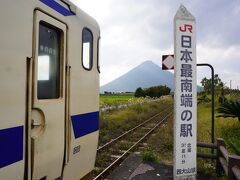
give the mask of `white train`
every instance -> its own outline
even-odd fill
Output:
[[[3,0],[0,4],[0,88],[0,180],[53,180],[57,179],[72,180],[87,178],[94,167],[98,141],[99,127],[99,77],[98,54],[100,34],[100,29],[95,20],[90,17],[67,0]]]

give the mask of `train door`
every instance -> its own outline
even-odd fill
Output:
[[[66,53],[66,25],[55,19],[39,11],[35,11],[34,18],[34,41],[33,58],[32,97],[33,95],[31,114],[31,159],[32,179],[56,179],[61,177],[63,168],[65,139],[65,75]]]

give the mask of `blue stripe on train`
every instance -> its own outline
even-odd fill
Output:
[[[70,16],[75,14],[73,13],[68,9],[67,9],[61,5],[56,2],[57,1],[51,0],[39,0],[56,11],[65,16]]]
[[[20,127],[16,127],[0,130],[0,168],[4,167],[19,161],[22,160],[23,160],[23,126],[18,126]]]
[[[86,135],[93,132],[97,131],[99,128],[99,112],[90,112],[92,113],[82,114],[71,116],[71,119],[74,133],[75,139]]]

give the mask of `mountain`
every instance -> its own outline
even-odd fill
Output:
[[[135,92],[135,90],[139,87],[145,88],[148,87],[160,85],[165,85],[172,89],[173,91],[174,87],[174,74],[168,71],[161,70],[163,69],[151,61],[146,61],[134,68],[125,74],[114,80],[105,85],[101,86],[100,89],[101,93],[105,91],[112,92]]]

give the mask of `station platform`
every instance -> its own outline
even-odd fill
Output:
[[[107,179],[112,180],[169,180],[173,179],[173,166],[171,165],[161,164],[150,162],[143,162],[141,157],[140,156],[133,153],[134,154],[129,155],[127,159],[126,159],[111,173]],[[197,180],[216,180],[216,178],[212,177],[207,177],[203,175],[199,174],[198,173]]]

